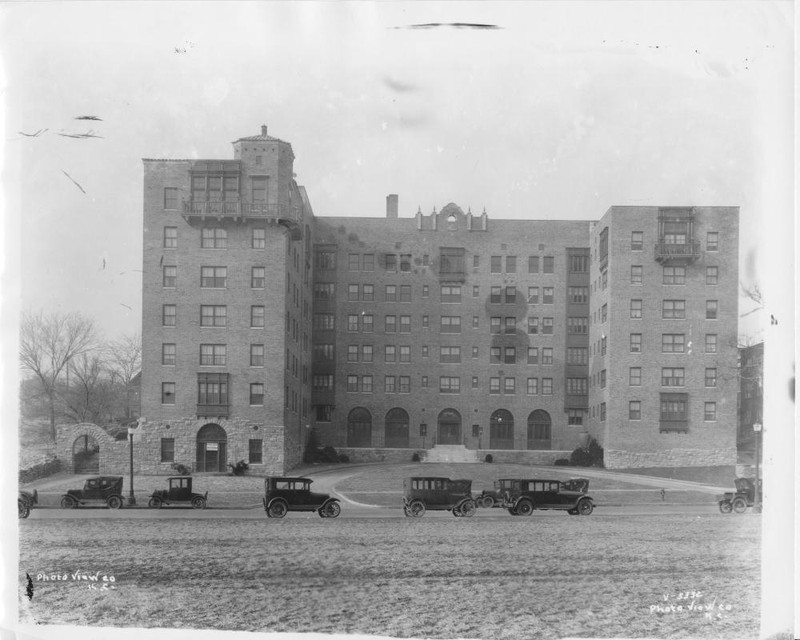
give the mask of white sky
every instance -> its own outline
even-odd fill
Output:
[[[759,238],[760,177],[774,160],[760,146],[760,129],[779,126],[775,101],[791,109],[792,7],[789,3],[372,3],[56,3],[0,4],[5,86],[6,301],[20,295],[23,307],[79,310],[94,318],[109,337],[139,330],[141,309],[142,158],[231,158],[231,141],[269,126],[270,134],[293,143],[296,172],[319,216],[383,216],[386,194],[399,193],[401,217],[454,202],[497,218],[598,219],[611,204],[734,205],[741,206],[743,279]],[[409,25],[453,22],[491,24],[499,29],[440,27],[412,29]],[[77,139],[57,135],[91,131],[103,138]],[[99,116],[103,121],[74,120],[81,115]]]

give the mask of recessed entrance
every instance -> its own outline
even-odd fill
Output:
[[[196,472],[225,472],[227,460],[226,454],[227,446],[227,435],[224,429],[220,425],[213,423],[204,425],[198,432],[197,437],[197,449]]]
[[[445,409],[439,414],[438,421],[438,435],[437,444],[461,444],[461,417],[458,411],[451,409]]]
[[[100,447],[95,438],[90,435],[86,434],[78,437],[73,444],[73,463],[74,473],[79,474],[99,474]]]

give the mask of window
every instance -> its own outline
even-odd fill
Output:
[[[478,298],[480,294],[480,289],[479,285],[473,285],[473,298]]]
[[[334,314],[324,313],[315,313],[313,316],[313,330],[333,330],[335,326],[335,318]],[[357,331],[357,315],[356,317],[356,329]],[[350,330],[349,325],[347,330]],[[352,316],[348,316],[349,319]]]
[[[373,389],[373,377],[370,375],[364,375],[361,379],[361,389],[362,393],[372,393]]]
[[[490,377],[489,382],[489,394],[500,394],[500,377]]]
[[[373,362],[373,345],[361,345],[361,361],[365,363],[369,363]]]
[[[335,283],[322,283],[315,283],[313,287],[314,300],[335,300]]]
[[[528,304],[538,304],[539,300],[539,287],[528,287]]]
[[[177,283],[177,266],[163,266],[162,284],[164,288],[175,288]]]
[[[359,316],[356,314],[348,314],[347,319],[348,317],[347,324],[347,330],[350,332],[359,332]]]
[[[315,362],[328,361],[332,361],[335,359],[334,354],[334,345],[330,343],[313,344],[313,357]]]
[[[631,231],[631,251],[643,251],[643,232],[639,231]]]
[[[400,272],[411,272],[411,254],[400,254]]]
[[[162,343],[162,365],[176,365],[176,345],[173,343]]]
[[[477,346],[473,346],[472,349],[472,357],[474,358],[478,358],[479,356],[479,349]]]
[[[363,271],[374,271],[374,265],[375,263],[374,258],[374,254],[363,254],[362,259],[363,259],[362,268]]]
[[[161,438],[161,453],[160,462],[174,462],[175,460],[174,453],[175,455],[175,442],[174,438]]]
[[[527,364],[538,364],[539,360],[539,351],[538,347],[528,347],[527,352]]]
[[[317,250],[315,253],[315,258],[316,268],[322,270],[336,270],[336,252],[329,250]]]
[[[516,317],[505,317],[505,323],[504,334],[512,334],[516,333]]]
[[[600,406],[600,418],[601,422],[605,421],[607,416],[606,411],[606,403],[601,401]]]
[[[662,353],[685,353],[685,334],[662,334]]]
[[[400,285],[400,293],[399,302],[411,302],[411,285]]]
[[[362,332],[373,332],[374,324],[374,318],[372,314],[362,314],[361,319],[362,328]]]
[[[162,396],[161,400],[162,404],[169,405],[175,405],[175,382],[162,382]]]
[[[472,319],[472,327],[475,328],[479,328],[480,324],[479,316],[473,316]]]
[[[717,334],[705,334],[705,353],[717,353]]]
[[[404,363],[409,363],[411,360],[410,353],[411,355],[411,347],[407,345],[403,345],[399,347],[399,362]]]
[[[606,355],[607,351],[607,337],[603,335],[601,338],[601,355]]]
[[[706,269],[706,285],[714,285],[718,284],[718,266],[707,266]]]
[[[630,317],[636,319],[642,319],[642,299],[631,299],[630,304]]]
[[[211,366],[224,366],[226,363],[226,345],[222,344],[200,344],[200,365]]]
[[[515,394],[515,388],[516,390],[515,381],[515,377],[505,377],[503,381],[503,394]]]
[[[501,363],[502,356],[502,352],[500,347],[490,347],[490,364],[497,364]]]
[[[347,358],[347,362],[359,362],[359,345],[348,345]]]
[[[348,271],[359,271],[361,263],[361,258],[360,254],[356,253],[348,253]]]
[[[499,317],[490,317],[490,333],[497,334],[501,333],[501,323],[502,319]]]
[[[716,402],[711,401],[704,403],[704,421],[717,421],[717,415]]]
[[[172,304],[166,304],[162,306],[162,326],[176,326],[176,305]]]
[[[362,300],[365,301],[370,301],[370,302],[374,300],[374,285],[370,284],[364,284],[362,288]]]
[[[684,285],[686,276],[686,266],[676,266],[672,267],[668,266],[663,266],[663,276],[662,280],[663,284],[676,285]]]
[[[541,351],[541,365],[553,365],[553,347],[544,347]]]
[[[263,367],[265,360],[265,350],[263,344],[250,344],[250,366],[257,367]]]
[[[630,280],[631,284],[635,284],[639,285],[643,283],[643,267],[640,265],[631,265],[631,271]]]
[[[396,380],[395,376],[385,376],[384,381],[384,393],[396,393]]]
[[[441,303],[456,303],[461,302],[461,286],[455,285],[441,285]]]
[[[662,300],[662,318],[667,319],[685,319],[685,300]]]
[[[265,327],[265,307],[260,305],[251,306],[251,321],[250,326],[253,328],[261,328]]]
[[[397,272],[397,255],[393,254],[385,254],[385,270],[389,272]]]
[[[579,426],[583,425],[584,410],[580,409],[568,409],[568,425],[573,426]]]
[[[504,350],[504,362],[507,364],[516,364],[516,347],[506,347]]]
[[[496,256],[491,256],[490,261],[490,272],[493,273],[498,273],[498,274],[502,272],[502,256],[498,256],[494,255]]]
[[[635,353],[641,353],[642,347],[642,333],[630,333],[630,352]]]
[[[476,269],[479,267],[480,263],[480,256],[476,254],[477,255],[473,255],[473,268]]]
[[[312,377],[312,385],[315,390],[332,391],[334,388],[334,378],[333,374],[317,374]]]
[[[629,367],[629,386],[641,386],[641,379],[642,371],[641,367]]]
[[[267,176],[251,176],[251,201],[254,202],[265,203],[267,199]]]
[[[316,422],[331,422],[333,414],[333,405],[322,405],[318,404],[316,407]]]
[[[263,446],[263,439],[249,439],[248,452],[248,458],[249,464],[262,464],[263,460],[262,456]]]
[[[440,348],[440,362],[445,363],[461,363],[461,354],[459,346],[444,346]]]
[[[588,302],[589,298],[589,291],[588,287],[574,287],[572,286],[568,288],[568,299],[570,303],[580,304],[584,304]]]
[[[266,249],[266,229],[262,228],[252,228],[252,241],[251,245],[253,249]]]
[[[706,319],[717,319],[718,315],[718,300],[706,300]]]
[[[542,378],[542,395],[552,395],[553,391],[553,378]]]
[[[163,242],[163,248],[177,248],[177,227],[164,227]]]
[[[397,302],[397,289],[396,285],[385,285],[385,291],[384,300],[387,302]]]
[[[567,327],[568,333],[573,334],[588,334],[588,325],[589,327],[588,317],[568,317],[568,322]]]
[[[410,393],[410,376],[399,376],[399,393]]]
[[[227,246],[227,231],[223,228],[203,228],[201,234],[201,248],[225,249]]]
[[[526,393],[529,395],[538,395],[538,378],[532,377],[527,378],[526,389]]]
[[[440,376],[440,393],[460,393],[460,377],[444,376]]]
[[[516,256],[506,256],[506,266],[505,273],[516,273]]]
[[[543,287],[542,294],[542,300],[543,304],[553,304],[554,296],[554,287]]]
[[[227,282],[227,267],[212,267],[201,267],[201,288],[226,288]]]
[[[567,347],[567,364],[572,365],[583,365],[588,364],[588,348],[584,347]]]
[[[265,274],[265,267],[251,267],[251,288],[256,289],[261,289],[265,288],[265,283],[266,279]]]
[[[584,377],[571,377],[567,379],[566,391],[567,395],[586,395],[588,392],[588,380]]]
[[[440,333],[461,333],[461,316],[442,316],[440,322]]]
[[[502,287],[498,286],[492,286],[490,290],[490,303],[502,303]]]
[[[684,368],[668,367],[662,367],[661,386],[681,387],[685,385],[685,372]]]
[[[250,397],[249,404],[252,406],[260,406],[264,404],[264,385],[261,383],[250,383]]]
[[[359,284],[348,284],[348,301],[359,301]]]
[[[603,323],[607,322],[608,316],[608,307],[607,303],[604,303],[601,308],[601,323]]]
[[[634,401],[629,401],[629,420],[641,420],[641,401],[636,400]]]
[[[392,363],[396,362],[396,346],[392,345],[385,345],[384,349],[385,353],[384,360],[386,362]]]
[[[553,334],[553,317],[543,317],[542,320],[542,334],[546,335]]]
[[[441,247],[439,259],[439,272],[441,276],[456,275],[464,275],[465,271],[465,249],[456,247]]]
[[[388,333],[395,333],[397,330],[397,317],[392,315],[386,315],[385,318],[385,322],[384,331]]]
[[[571,254],[569,257],[569,273],[588,273],[589,258],[588,254]]]
[[[428,386],[428,376],[422,376],[421,379],[421,385],[423,388],[427,388]]]
[[[705,387],[717,387],[717,368],[705,368],[705,377],[704,375],[705,383]]]
[[[662,393],[660,397],[660,431],[686,431],[688,428],[688,413],[687,409],[688,399],[688,395],[684,393]]]
[[[539,256],[529,256],[528,263],[528,272],[532,274],[535,273],[539,273]]]
[[[719,241],[719,236],[718,232],[713,232],[709,231],[707,234],[706,247],[707,251],[718,251]]]
[[[423,329],[428,329],[429,327],[429,316],[427,315],[423,315],[422,318],[422,325]]]
[[[399,329],[400,333],[410,333],[411,327],[411,317],[407,315],[402,315],[398,317],[400,321],[399,325]]]
[[[174,187],[165,187],[164,190],[164,210],[178,210],[178,189]]]
[[[607,379],[606,370],[604,369],[600,371],[600,376],[599,385],[601,389],[606,387],[606,377]]]
[[[554,273],[554,256],[543,256],[543,273],[550,274]]]

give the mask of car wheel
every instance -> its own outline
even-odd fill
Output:
[[[530,516],[533,511],[533,504],[528,500],[522,500],[517,504],[516,509],[517,515],[524,516]]]
[[[579,514],[584,516],[589,515],[593,512],[594,505],[590,500],[586,499],[581,499],[576,508]]]
[[[123,506],[123,501],[121,497],[117,496],[112,496],[108,498],[107,503],[108,508],[113,509],[119,509]]]
[[[456,505],[451,510],[453,516],[458,517],[462,517],[463,515],[461,512],[460,506]]]
[[[721,513],[726,514],[730,514],[732,511],[732,505],[730,501],[725,500],[719,502],[719,509]]]
[[[192,499],[191,504],[194,509],[206,509],[206,502],[201,496],[197,496]]]
[[[413,500],[409,507],[409,510],[412,516],[413,517],[417,518],[421,517],[425,514],[426,510],[425,504],[419,500]]]
[[[407,507],[404,503],[403,510],[405,517],[410,517],[411,515],[411,513],[408,507]]]
[[[747,504],[744,498],[738,497],[733,500],[732,505],[732,509],[737,513],[744,513],[747,508]]]
[[[323,517],[335,518],[339,516],[341,509],[339,503],[332,501],[324,505],[320,510],[320,515],[324,515]]]
[[[507,510],[510,515],[515,516],[519,515],[513,507],[512,508],[508,508]]]
[[[275,518],[282,518],[287,514],[288,508],[285,502],[279,500],[274,502],[269,506],[268,511],[268,516]]]
[[[30,514],[31,509],[26,502],[22,500],[18,500],[18,517],[22,519],[27,518]]]
[[[148,502],[148,507],[151,508],[161,508],[163,503],[160,499],[156,498],[151,498]]]
[[[77,503],[75,499],[69,496],[64,496],[61,500],[60,504],[61,508],[67,509],[71,509],[77,507]]]
[[[477,508],[475,502],[471,500],[466,500],[461,506],[460,510],[463,517],[471,517],[475,515]]]

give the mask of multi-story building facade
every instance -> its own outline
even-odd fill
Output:
[[[737,388],[718,373],[736,365],[738,212],[735,208],[612,207],[600,221],[496,220],[450,203],[438,212],[400,218],[398,196],[388,196],[385,216],[374,218],[314,217],[304,190],[293,181],[291,145],[268,135],[265,126],[261,135],[236,140],[233,160],[145,160],[142,419],[137,456],[141,469],[167,473],[173,461],[191,465],[197,471],[218,471],[243,458],[257,471],[282,473],[297,463],[309,432],[356,459],[410,460],[412,453],[441,444],[459,444],[503,460],[550,463],[594,437],[605,447],[608,466],[730,464],[735,461]]]
[[[755,452],[755,434],[753,424],[763,424],[763,372],[764,342],[739,348],[739,412],[737,444],[741,463],[742,459],[751,460]]]

